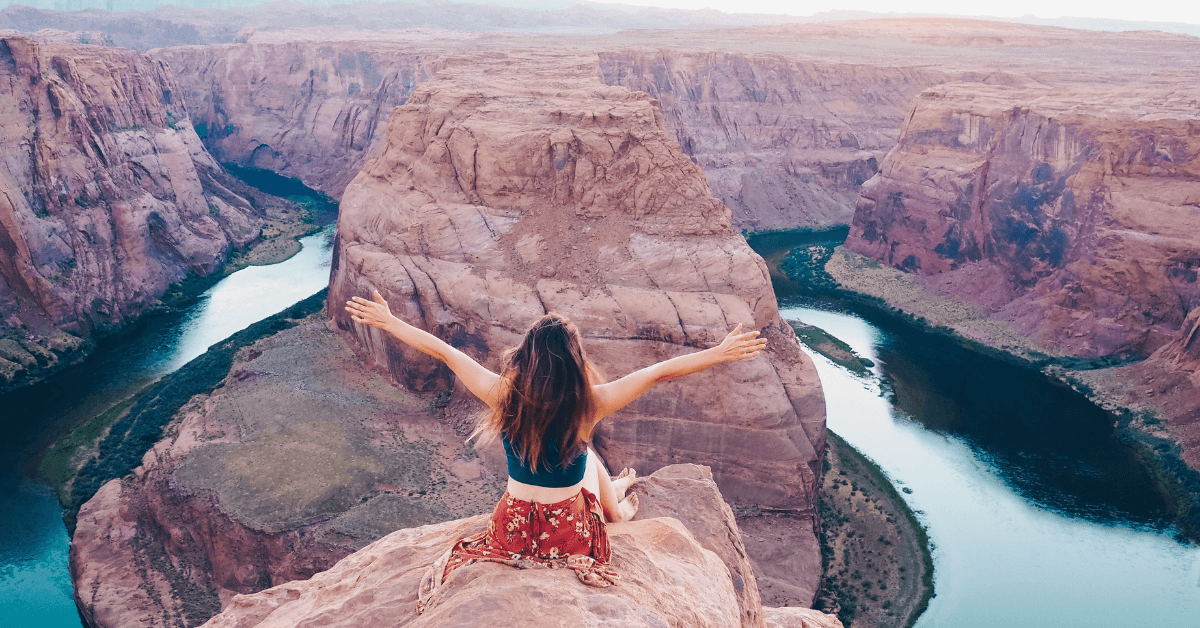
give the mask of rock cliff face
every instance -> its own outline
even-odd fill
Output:
[[[319,42],[297,41],[288,43],[256,43],[170,48],[151,51],[152,57],[167,62],[180,78],[183,95],[206,145],[219,161],[272,170],[282,175],[301,179],[306,185],[338,198],[369,156],[371,148],[382,138],[393,108],[404,103],[416,85],[431,76],[430,59],[439,55],[393,44],[364,41]]]
[[[60,356],[77,353],[93,330],[117,327],[153,304],[170,284],[190,274],[207,275],[219,267],[232,247],[242,247],[258,236],[262,215],[221,182],[226,178],[193,131],[171,72],[161,63],[129,50],[65,44],[40,44],[22,37],[0,37],[0,140],[5,152],[0,174],[0,336],[0,390],[28,382],[39,373],[54,368]]]
[[[441,364],[349,320],[340,303],[378,288],[398,315],[496,368],[501,350],[516,344],[527,324],[547,311],[559,311],[580,324],[590,356],[613,377],[717,342],[736,322],[760,331],[772,342],[761,359],[724,365],[701,374],[659,386],[601,425],[595,445],[611,465],[650,471],[674,462],[701,461],[710,465],[724,495],[732,501],[812,512],[824,438],[824,404],[814,367],[799,349],[790,328],[780,321],[764,263],[731,228],[728,210],[710,194],[700,169],[678,151],[652,98],[605,84],[595,75],[594,57],[582,56],[573,64],[560,55],[532,54],[445,68],[394,113],[383,150],[349,186],[343,200],[330,292],[330,316],[399,381],[414,390],[444,389],[450,374]]]
[[[643,482],[653,489],[662,481],[675,482],[657,503],[661,515],[609,526],[614,566],[622,575],[621,585],[605,589],[585,587],[570,573],[557,570],[520,570],[492,563],[474,564],[454,572],[423,615],[415,615],[416,591],[424,571],[455,540],[486,526],[486,516],[397,531],[366,547],[309,580],[287,583],[253,595],[236,596],[224,611],[204,625],[209,628],[292,626],[449,626],[510,625],[515,621],[530,626],[594,625],[637,626],[648,625],[703,627],[839,628],[842,624],[833,616],[802,608],[765,609],[757,605],[752,616],[739,612],[738,591],[757,593],[753,581],[739,583],[732,577],[723,556],[739,553],[742,543],[731,512],[702,466],[677,465],[664,468]]]
[[[605,82],[645,92],[658,100],[667,122],[684,153],[704,169],[714,195],[732,210],[734,227],[756,230],[849,224],[861,184],[878,171],[877,160],[895,145],[905,108],[920,90],[945,80],[945,74],[932,69],[855,65],[803,60],[781,54],[747,54],[635,48],[599,54]]]
[[[1076,356],[1147,355],[1174,337],[1188,313],[1200,304],[1200,128],[1193,103],[1200,93],[1143,85],[1074,87],[1069,91],[1034,88],[1014,88],[958,83],[925,90],[913,103],[898,144],[882,163],[880,173],[864,185],[847,246],[852,250],[914,274],[940,294],[973,302],[992,318],[1004,320],[1048,350]]]

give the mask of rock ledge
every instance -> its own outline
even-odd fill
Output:
[[[738,608],[759,598],[752,576],[735,586],[730,564],[745,560],[744,548],[729,507],[721,500],[708,468],[695,465],[669,465],[644,481],[640,489],[655,495],[655,510],[663,515],[610,526],[614,566],[622,573],[622,585],[606,589],[587,588],[566,571],[520,570],[497,564],[477,564],[456,570],[430,610],[418,617],[415,612],[416,592],[421,574],[452,541],[486,526],[487,515],[396,531],[342,560],[332,568],[308,580],[291,582],[254,594],[234,597],[224,611],[204,625],[209,628],[376,626],[451,626],[508,625],[517,617],[527,626],[574,625],[597,626],[758,626],[814,628],[843,626],[835,617],[807,609]]]

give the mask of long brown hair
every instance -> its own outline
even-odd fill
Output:
[[[501,432],[508,438],[515,452],[530,469],[538,470],[544,457],[546,444],[557,443],[563,465],[586,451],[593,427],[597,404],[591,385],[603,383],[603,376],[587,358],[581,343],[578,328],[563,316],[551,311],[532,324],[521,344],[504,352],[498,403],[479,425],[473,436],[493,437]]]

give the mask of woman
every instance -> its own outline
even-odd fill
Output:
[[[509,473],[507,491],[494,511],[487,531],[460,541],[434,567],[422,586],[420,607],[455,568],[483,559],[515,565],[574,568],[582,581],[593,586],[610,586],[618,577],[608,568],[609,552],[604,518],[616,522],[628,521],[638,509],[637,495],[624,496],[637,477],[630,469],[613,480],[589,445],[596,424],[659,383],[697,372],[723,362],[756,357],[767,343],[755,332],[742,333],[740,324],[716,347],[656,363],[607,384],[585,355],[576,326],[555,312],[544,315],[530,327],[522,343],[504,354],[501,373],[494,373],[441,340],[396,318],[377,290],[372,301],[355,296],[345,306],[355,322],[384,330],[407,344],[444,362],[470,391],[491,408],[473,436],[501,436],[507,456]]]

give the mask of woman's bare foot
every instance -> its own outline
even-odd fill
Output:
[[[617,477],[612,479],[612,483],[613,487],[617,492],[619,496],[624,496],[627,492],[629,488],[637,482],[636,471],[630,468],[625,468]]]
[[[637,494],[631,494],[619,503],[617,507],[616,512],[612,513],[612,522],[616,523],[629,521],[636,513],[639,507],[639,502]]]

